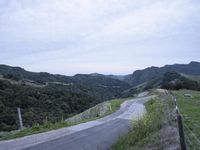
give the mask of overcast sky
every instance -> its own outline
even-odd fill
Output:
[[[188,63],[191,61],[200,61],[200,0],[0,0],[0,64],[5,64],[15,66],[20,66],[31,71],[43,71],[68,75],[72,75],[78,73],[90,73],[95,72],[107,74],[128,74],[137,69],[142,69],[149,66],[162,66],[166,64],[183,63]]]

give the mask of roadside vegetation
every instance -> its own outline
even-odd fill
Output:
[[[181,90],[179,91],[174,91],[174,93],[177,99],[178,106],[182,115],[183,119],[183,124],[185,135],[187,145],[189,149],[194,150],[200,149],[200,109],[200,92],[198,91],[185,90]]]
[[[121,150],[128,149],[134,146],[138,147],[138,148],[144,145],[148,141],[148,137],[154,132],[158,130],[162,127],[163,114],[162,107],[163,107],[161,103],[160,103],[158,99],[153,99],[144,104],[146,105],[147,113],[143,118],[133,123],[133,127],[129,133],[125,136],[120,139],[117,144],[112,147],[111,150]]]
[[[157,92],[159,96],[145,103],[145,104],[147,111],[146,115],[142,118],[137,121],[133,122],[133,125],[129,133],[124,136],[121,137],[117,143],[112,146],[111,150],[136,150],[141,149],[139,150],[148,149],[164,149],[165,147],[169,147],[168,142],[172,146],[177,147],[178,140],[177,135],[177,131],[174,117],[173,116],[172,112],[174,105],[172,99],[170,99],[170,96],[164,93],[160,94],[161,93]]]
[[[0,140],[5,140],[21,137],[34,134],[40,133],[56,129],[64,127],[66,127],[74,125],[76,125],[70,122],[67,122],[63,120],[60,121],[55,123],[52,123],[46,120],[42,123],[44,124],[35,124],[31,127],[25,128],[21,130],[17,130],[8,132],[4,132],[0,133]]]
[[[108,114],[110,114],[118,110],[119,109],[121,104],[126,100],[133,98],[134,97],[129,97],[131,98],[118,99],[114,99],[106,102],[110,103],[110,108],[108,112]]]
[[[52,130],[58,129],[60,128],[67,127],[90,121],[98,119],[110,114],[116,111],[120,108],[120,106],[126,99],[114,99],[103,103],[108,103],[111,105],[108,105],[109,107],[108,111],[103,115],[101,116],[95,116],[85,119],[86,118],[79,120],[81,121],[75,122],[66,121],[62,118],[60,121],[53,123],[49,121],[47,120],[49,119],[45,119],[42,124],[35,124],[31,127],[25,128],[21,130],[17,130],[8,132],[1,132],[0,135],[0,140],[6,140],[21,137],[34,134],[45,132]]]

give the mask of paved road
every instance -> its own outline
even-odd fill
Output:
[[[128,132],[130,128],[131,124],[131,120],[135,120],[141,117],[146,111],[143,103],[148,100],[152,98],[152,96],[148,96],[150,97],[139,98],[127,101],[122,104],[120,109],[116,112],[106,117],[97,120],[66,128],[64,128],[44,133],[29,136],[17,139],[6,141],[0,141],[0,150],[19,150],[23,149],[24,150],[107,150],[110,146],[116,142],[119,137]]]
[[[116,119],[111,121],[110,121],[101,125],[96,126],[67,136],[62,137],[55,140],[43,143],[32,147],[26,148],[26,150],[107,150],[111,145],[115,143],[119,136],[125,133],[127,133],[130,126],[130,122],[127,120],[120,119]]]

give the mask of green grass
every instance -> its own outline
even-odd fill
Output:
[[[22,129],[22,130],[8,132],[0,133],[0,140],[5,140],[17,138],[29,135],[45,132],[57,129],[71,126],[90,121],[98,119],[110,114],[118,110],[119,109],[121,104],[126,100],[131,99],[129,98],[125,99],[116,99],[108,101],[109,104],[110,102],[110,107],[108,113],[107,113],[103,116],[99,117],[95,117],[87,119],[82,119],[81,121],[77,122],[73,122],[65,121],[63,118],[61,121],[54,123],[49,122],[46,120],[44,120],[43,124],[36,124],[31,127]]]
[[[119,109],[121,104],[126,100],[130,99],[132,98],[129,98],[125,99],[116,99],[108,101],[109,104],[110,102],[111,109],[109,113],[112,113],[118,110]]]
[[[22,129],[22,130],[13,131],[9,132],[0,133],[0,140],[6,140],[22,137],[34,134],[45,132],[61,128],[68,127],[75,125],[76,125],[87,122],[98,119],[101,117],[96,117],[94,118],[86,119],[79,121],[81,122],[76,122],[76,123],[63,120],[59,121],[60,122],[53,123],[46,121],[45,120],[43,124],[36,124],[31,127]]]
[[[149,141],[148,139],[152,134],[160,129],[162,129],[161,128],[163,124],[163,114],[164,116],[163,110],[163,106],[160,101],[159,99],[153,99],[145,103],[146,108],[147,110],[147,114],[141,119],[133,123],[133,127],[128,134],[120,138],[118,142],[114,145],[112,146],[111,150],[122,150],[129,149],[133,147],[137,147],[134,149],[140,149],[143,145]]]
[[[41,125],[40,124],[36,124],[31,127],[22,129],[23,130],[16,131],[6,132],[2,134],[0,134],[0,140],[5,140],[21,137],[34,134],[40,133],[52,130],[61,128],[70,126],[75,125],[75,123],[67,122],[63,120],[62,120],[59,122],[53,123],[46,121]]]
[[[184,130],[186,138],[187,146],[188,144],[189,149],[200,149],[200,92],[198,91],[185,90],[181,90],[179,91],[174,91],[175,95],[177,99],[178,106],[183,117]],[[184,94],[185,94],[190,94],[191,96],[192,97],[184,96]]]

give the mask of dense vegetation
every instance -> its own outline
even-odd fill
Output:
[[[60,120],[81,112],[95,105],[96,104],[109,99],[119,98],[124,90],[130,87],[127,83],[101,75],[97,74],[86,75],[80,74],[71,77],[59,75],[54,75],[47,73],[37,73],[29,72],[21,68],[17,67],[9,67],[11,66],[0,65],[0,131],[7,131],[14,130],[18,128],[17,115],[17,107],[21,108],[24,125],[27,127],[38,123],[41,124],[46,120],[52,122],[56,122]]]
[[[95,105],[94,107],[90,108],[83,112],[84,113],[88,115],[84,115],[78,120],[71,121],[69,120],[64,120],[64,118],[61,119],[61,120],[54,123],[45,119],[42,124],[39,124],[37,123],[32,126],[27,128],[23,128],[22,130],[17,130],[9,132],[6,132],[0,133],[0,140],[6,140],[15,138],[22,137],[29,135],[45,132],[55,129],[64,128],[62,127],[67,127],[78,124],[94,120],[101,118],[114,112],[118,109],[120,108],[121,103],[125,101],[127,99],[114,99]],[[104,114],[102,114],[100,110],[101,105],[103,108],[103,105],[107,105],[108,107],[107,112],[106,110]],[[89,115],[88,112],[88,111],[90,111]],[[94,113],[94,110],[95,111],[97,112]],[[72,116],[71,119],[73,118]],[[91,112],[92,110],[93,112]],[[80,115],[79,113],[78,115]]]
[[[175,72],[166,72],[164,76],[161,83],[161,87],[165,89],[177,90],[182,89],[200,90],[200,84],[196,81],[191,80]]]
[[[80,88],[73,85],[68,87],[60,85],[49,85],[43,88],[37,88],[29,86],[23,86],[10,84],[8,81],[4,81],[0,80],[0,119],[1,121],[0,126],[0,130],[4,130],[7,131],[17,129],[17,121],[16,108],[19,107],[21,108],[23,118],[25,126],[31,126],[36,123],[42,123],[46,119],[53,122],[60,120],[62,117],[64,118],[68,117],[73,114],[79,113],[99,102],[96,98],[88,94],[86,90]]]

